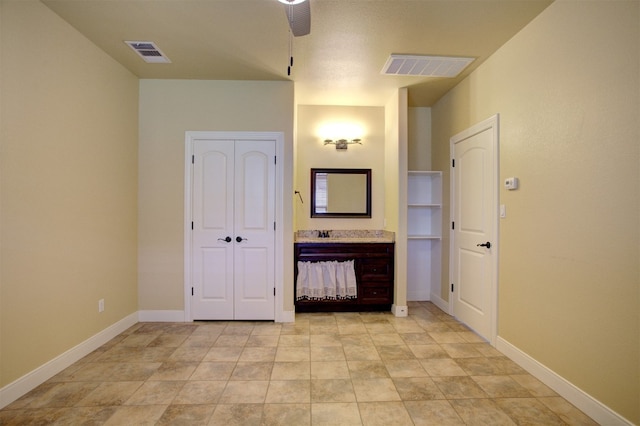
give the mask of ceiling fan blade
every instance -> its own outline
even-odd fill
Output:
[[[297,37],[306,35],[310,33],[310,1],[306,1],[293,5],[284,5],[292,34]]]

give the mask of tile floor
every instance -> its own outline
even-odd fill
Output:
[[[0,411],[0,425],[64,424],[127,425],[157,424],[212,425],[484,425],[584,425],[595,424],[592,420],[459,323],[428,302],[411,303],[408,318],[397,318],[388,313],[353,313],[297,314],[295,323],[245,322],[139,323],[56,376]]]

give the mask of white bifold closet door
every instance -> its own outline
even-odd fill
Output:
[[[191,311],[193,320],[273,320],[275,311],[275,268],[274,264],[275,230],[275,142],[255,140],[196,140],[193,145],[192,220],[192,275],[193,285]]]

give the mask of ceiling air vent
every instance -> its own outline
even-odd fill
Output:
[[[125,43],[135,51],[145,62],[150,63],[169,63],[171,62],[168,57],[166,57],[154,43],[149,41],[125,41]]]
[[[455,77],[461,73],[475,58],[415,55],[409,55],[391,54],[380,73],[387,75],[417,76],[438,77]]]

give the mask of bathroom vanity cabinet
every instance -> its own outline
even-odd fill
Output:
[[[354,260],[354,264],[357,286],[357,298],[350,300],[303,300],[295,301],[296,312],[365,311],[389,311],[393,303],[394,293],[394,243],[385,242],[379,243],[338,242],[333,241],[323,242],[298,242],[294,244],[294,275],[297,284],[298,270],[298,261],[310,262],[331,261],[343,261]]]

